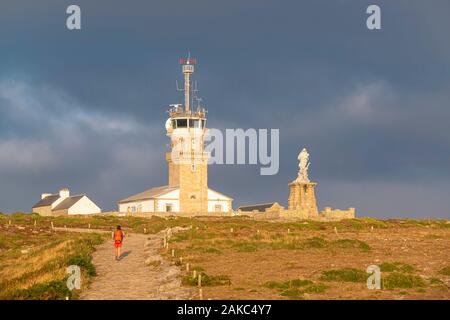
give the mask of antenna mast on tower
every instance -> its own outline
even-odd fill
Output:
[[[189,54],[187,59],[182,59],[179,61],[182,66],[182,71],[184,75],[184,85],[185,105],[185,112],[189,113],[190,111],[190,76],[194,71],[194,66],[196,63],[196,59],[190,59],[190,54]]]

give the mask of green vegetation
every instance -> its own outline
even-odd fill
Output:
[[[314,237],[308,239],[303,242],[303,248],[325,248],[328,244],[327,240],[323,239],[325,238],[318,237]]]
[[[383,272],[392,272],[396,271],[400,272],[411,273],[415,271],[416,270],[414,266],[405,263],[399,262],[385,262],[380,265],[380,270]]]
[[[408,288],[425,287],[425,282],[421,277],[416,275],[397,272],[394,272],[382,277],[382,288],[385,289]]]
[[[56,280],[45,283],[37,284],[27,289],[20,289],[13,291],[9,297],[10,299],[19,300],[64,300],[67,298],[71,299],[73,296],[72,292],[67,287],[65,280]]]
[[[442,268],[439,273],[443,275],[450,276],[450,266],[445,266],[447,267]]]
[[[281,296],[288,297],[292,299],[301,299],[304,293],[321,293],[325,291],[328,287],[328,286],[321,284],[316,284],[312,281],[303,279],[294,279],[283,282],[270,281],[263,284],[264,287],[272,289],[278,289]]]
[[[0,299],[54,299],[77,298],[78,292],[68,292],[65,282],[67,278],[66,269],[69,265],[79,265],[82,272],[82,285],[87,285],[91,277],[95,275],[95,268],[91,261],[91,256],[95,246],[103,241],[103,237],[99,234],[89,233],[75,233],[55,232],[48,229],[41,229],[35,230],[30,227],[21,227],[13,224],[4,226],[0,225],[0,241],[2,245],[0,257]]]
[[[229,276],[209,276],[202,267],[193,264],[212,265],[210,273],[221,273],[214,263],[201,264],[205,261],[211,262],[211,258],[222,261],[230,255],[236,256],[240,266],[249,259],[249,270],[257,272],[259,250],[263,257],[279,258],[283,266],[293,261],[293,265],[286,269],[286,278],[297,277],[301,274],[310,274],[312,266],[301,266],[299,255],[319,259],[333,257],[340,259],[336,264],[341,266],[342,260],[353,254],[357,258],[373,250],[377,254],[383,252],[379,246],[369,246],[376,240],[361,241],[360,239],[376,239],[378,233],[392,232],[379,229],[395,229],[419,228],[425,231],[424,239],[446,239],[445,233],[450,226],[447,220],[382,220],[367,218],[350,219],[331,222],[305,220],[301,221],[260,221],[241,216],[223,218],[217,217],[197,217],[193,218],[173,217],[121,217],[109,215],[83,216],[44,217],[34,214],[17,213],[12,215],[0,215],[0,299],[54,299],[77,298],[77,291],[69,295],[65,290],[66,268],[70,263],[82,267],[82,284],[86,285],[95,273],[91,258],[94,246],[102,241],[102,237],[94,234],[55,232],[50,229],[51,222],[57,227],[91,228],[110,231],[119,223],[126,232],[155,233],[169,227],[181,226],[189,229],[174,234],[169,241],[169,248],[177,250],[173,262],[181,265],[180,256],[184,263],[191,263],[191,270],[202,273],[202,286],[212,286],[231,285]],[[423,280],[414,274],[416,267],[405,263],[388,261],[380,264],[384,288],[422,288]],[[327,286],[303,278],[286,281],[265,283],[264,287],[279,291],[280,295],[293,299],[301,299],[305,293],[325,292]],[[369,275],[363,270],[344,268],[323,271],[319,278],[324,281],[364,283]],[[247,294],[252,287],[238,281],[238,276],[234,285]],[[187,276],[182,278],[184,285],[197,286],[197,279]],[[429,282],[433,287],[444,286],[439,278],[431,278]],[[450,265],[434,273],[450,276]],[[286,250],[304,250],[304,252],[283,252]],[[334,227],[338,230],[339,239],[334,235]],[[261,265],[262,274],[268,274]],[[171,259],[169,251],[163,251]],[[354,266],[363,267],[355,261]],[[342,240],[341,235],[348,237]]]
[[[229,277],[225,275],[210,276],[203,272],[200,273],[201,277],[201,282],[202,286],[218,286],[231,285],[231,281]],[[182,278],[182,284],[184,285],[193,286],[197,286],[198,284],[198,278],[194,278],[189,275],[187,275]]]
[[[240,252],[254,252],[258,250],[259,244],[255,242],[236,242],[231,246],[235,249]]]
[[[351,268],[344,268],[340,269],[335,269],[324,271],[322,273],[321,280],[325,281],[346,282],[364,282],[367,280],[368,274],[362,270]]]
[[[366,243],[362,241],[353,239],[339,239],[341,240],[334,241],[333,244],[335,247],[342,248],[352,248],[359,249],[363,251],[370,251],[371,249],[371,247]]]

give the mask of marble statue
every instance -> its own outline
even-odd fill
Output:
[[[298,156],[299,164],[299,172],[296,181],[297,182],[309,183],[310,181],[308,177],[308,169],[310,164],[309,159],[309,154],[305,147],[301,151]]]

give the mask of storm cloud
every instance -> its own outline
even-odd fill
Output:
[[[182,98],[175,88],[175,79],[182,80],[178,60],[190,52],[199,62],[194,76],[208,112],[208,126],[216,128],[280,128],[280,172],[273,176],[261,176],[258,165],[211,165],[209,171],[209,186],[235,198],[234,207],[248,203],[276,201],[286,205],[288,194],[287,183],[297,176],[297,152],[306,146],[311,154],[310,178],[317,182],[319,207],[356,207],[358,216],[391,217],[450,217],[450,205],[450,43],[448,39],[450,3],[445,0],[425,1],[330,1],[320,0],[298,1],[138,1],[44,1],[18,0],[0,5],[0,212],[29,211],[42,192],[53,192],[66,185],[75,193],[86,193],[105,210],[115,209],[116,200],[150,187],[166,184],[167,176],[164,155],[169,143],[164,128],[168,103],[181,103]],[[82,12],[82,31],[70,31],[65,28],[65,10],[72,2],[80,5]],[[382,11],[382,30],[370,31],[365,27],[366,9],[369,4],[379,4]]]

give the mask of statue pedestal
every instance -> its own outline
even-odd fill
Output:
[[[302,182],[294,181],[289,184],[290,189],[290,193],[288,201],[288,210],[294,210],[301,211],[308,214],[307,215],[309,218],[318,217],[318,211],[315,193],[315,187],[318,183],[310,182]]]

